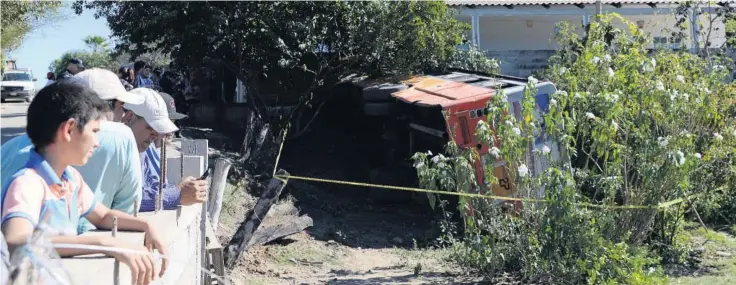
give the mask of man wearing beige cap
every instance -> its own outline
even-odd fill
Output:
[[[178,130],[174,123],[170,120],[167,105],[161,95],[149,88],[136,88],[128,92],[142,96],[145,101],[141,104],[123,104],[124,113],[123,122],[131,128],[135,137],[140,157],[143,176],[143,188],[141,206],[140,211],[155,211],[155,202],[161,177],[160,155],[152,143],[162,135],[172,133]],[[188,205],[205,202],[207,186],[207,180],[197,180],[192,177],[185,177],[179,185],[173,185],[164,180],[162,203],[165,210],[174,209],[179,205]]]
[[[128,93],[113,72],[102,69],[90,69],[81,72],[72,77],[63,80],[77,83],[91,89],[110,104],[111,110],[106,116],[109,121],[102,121],[97,135],[99,146],[85,165],[76,167],[85,181],[94,193],[97,201],[110,208],[132,214],[134,210],[135,200],[140,200],[142,188],[142,178],[139,158],[133,133],[126,125],[119,123],[123,115],[122,104],[142,104],[144,98],[135,94]],[[2,184],[9,182],[11,175],[23,167],[28,159],[30,150],[33,146],[27,134],[23,134],[8,141],[1,146],[2,168]],[[82,233],[95,227],[83,218],[79,223],[78,233]]]

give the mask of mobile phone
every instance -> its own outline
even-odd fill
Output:
[[[211,170],[209,167],[205,172],[199,179],[200,180],[202,180],[207,179],[210,174]]]

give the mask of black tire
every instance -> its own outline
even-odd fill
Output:
[[[2,98],[1,101],[2,103],[6,103],[6,99],[4,98]]]
[[[364,103],[364,114],[370,116],[387,116],[392,115],[396,113],[398,109],[396,103],[390,102],[385,102],[381,103]]]
[[[382,84],[368,87],[363,89],[363,97],[364,101],[382,101],[391,100],[392,98],[391,94],[402,90],[407,89],[407,86],[403,84]]]

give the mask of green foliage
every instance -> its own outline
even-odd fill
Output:
[[[54,72],[54,74],[59,74],[65,70],[68,61],[73,58],[77,58],[83,61],[86,69],[97,68],[107,69],[116,72],[119,67],[116,62],[108,53],[89,51],[71,51],[69,52],[65,52],[60,58],[53,61],[49,67],[49,71]]]
[[[661,50],[653,54],[646,48],[650,39],[633,24],[614,14],[602,17],[601,21],[591,23],[586,36],[568,25],[562,25],[557,39],[560,49],[550,60],[551,67],[546,74],[559,90],[551,96],[549,112],[542,116],[535,114],[536,79],[530,78],[522,103],[521,121],[515,119],[503,93],[490,99],[488,121],[478,123],[476,138],[489,145],[497,145],[490,150],[491,158],[503,159],[518,188],[518,196],[544,198],[546,203],[526,203],[518,216],[505,215],[495,200],[461,200],[460,209],[473,208],[474,215],[465,218],[465,236],[455,246],[455,259],[470,268],[482,270],[490,275],[506,271],[516,272],[531,280],[545,280],[555,284],[655,284],[664,282],[658,267],[659,262],[681,262],[685,253],[678,237],[691,202],[687,201],[662,211],[645,209],[601,209],[584,207],[581,203],[608,205],[652,205],[695,194],[695,203],[732,185],[733,162],[730,158],[736,144],[734,118],[728,114],[732,96],[723,83],[727,71],[715,57],[704,59],[688,53]],[[462,184],[473,171],[471,162],[478,155],[465,155],[448,158],[416,154],[415,159],[421,186],[464,192],[475,187]],[[551,145],[539,148],[531,143],[542,130],[559,144],[562,159],[550,162],[549,168],[542,173],[531,173],[530,156],[551,159]],[[621,31],[612,25],[616,21],[624,22],[630,29]],[[450,169],[444,169],[434,160],[452,162]],[[487,170],[486,181],[498,181]],[[650,252],[659,254],[660,258],[652,258]]]
[[[370,74],[376,76],[412,73],[443,68],[461,41],[463,32],[469,27],[454,18],[454,14],[443,1],[332,1],[322,2],[314,1],[260,2],[238,1],[214,2],[127,2],[92,1],[88,2],[76,2],[75,7],[79,13],[84,8],[94,9],[97,16],[106,18],[121,51],[129,52],[132,57],[153,50],[168,53],[183,66],[196,65],[206,58],[217,59],[254,90],[248,94],[298,94],[302,101],[311,101],[315,90],[330,86],[344,76],[354,73]]]
[[[490,74],[498,72],[499,68],[498,61],[488,57],[486,52],[471,44],[467,49],[460,49],[453,53],[446,65],[449,68],[454,68],[458,69],[488,73]]]
[[[61,1],[0,1],[0,47],[2,47],[0,53],[4,69],[5,54],[18,48],[27,34],[50,19],[53,15],[61,6]]]
[[[109,50],[108,44],[105,38],[100,36],[98,36],[90,35],[83,39],[84,43],[90,48],[92,52],[101,53],[108,52]]]

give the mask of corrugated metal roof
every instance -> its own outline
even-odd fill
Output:
[[[433,106],[438,105],[445,108],[468,102],[483,100],[484,101],[488,100],[495,92],[493,89],[475,86],[465,83],[457,82],[430,76],[412,79],[412,87],[392,94],[396,98],[408,103],[414,103],[426,106]]]
[[[598,1],[592,0],[528,0],[524,1],[516,0],[518,1],[506,0],[445,0],[445,3],[451,6],[489,6],[512,5],[562,5],[585,4],[594,4]],[[676,4],[681,3],[684,1],[672,0],[661,0],[657,1],[649,0],[602,0],[601,4],[646,4],[650,3],[659,4]],[[715,3],[734,3],[736,1],[732,0],[730,1],[715,1]],[[693,2],[710,3],[712,1],[705,0],[700,1],[695,1]]]

